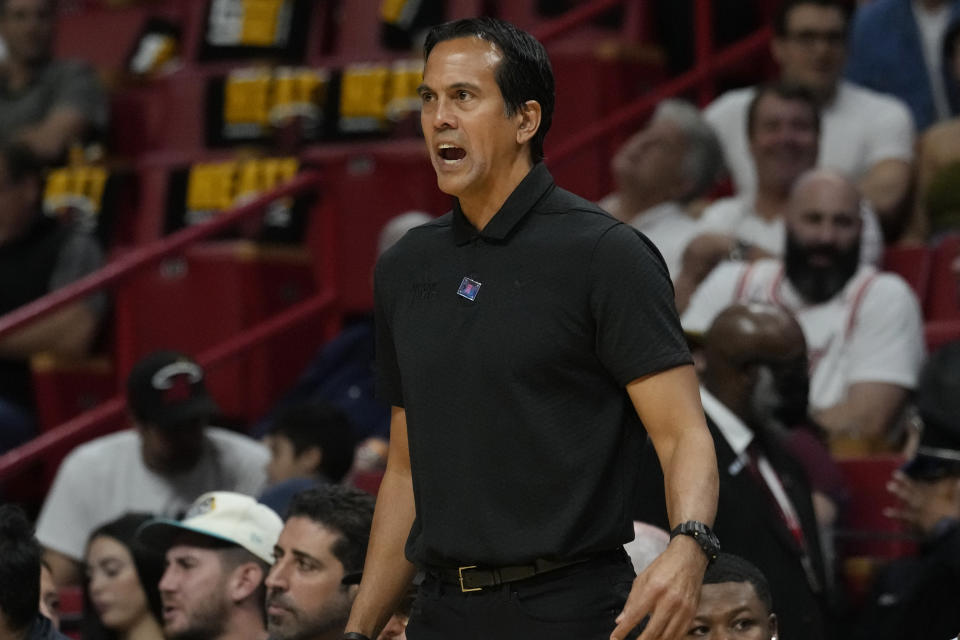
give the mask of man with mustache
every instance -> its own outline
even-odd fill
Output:
[[[856,188],[843,174],[819,168],[802,175],[792,190],[786,216],[786,246],[783,260],[764,259],[750,264],[727,262],[716,268],[697,290],[681,320],[687,333],[702,334],[721,310],[732,303],[756,301],[780,305],[794,314],[802,327],[807,343],[810,374],[810,414],[835,441],[852,438],[860,441],[858,448],[879,447],[894,426],[910,390],[914,387],[924,355],[923,328],[920,307],[908,285],[895,274],[877,272],[875,268],[860,264],[861,199]]]
[[[274,548],[275,561],[266,580],[266,606],[270,640],[336,640],[343,633],[357,590],[368,543],[375,502],[372,496],[355,488],[338,485],[326,485],[298,493],[291,502],[284,527]]]
[[[770,589],[777,606],[782,640],[812,640],[827,637],[827,573],[821,549],[810,486],[800,463],[787,452],[778,424],[790,424],[805,412],[807,401],[806,347],[802,329],[785,309],[763,303],[736,304],[720,312],[704,336],[704,368],[701,374],[701,398],[716,448],[720,478],[718,517],[714,527],[726,550],[755,563],[770,580]],[[634,517],[661,527],[666,519],[661,478],[650,446],[639,466],[645,471]]]
[[[274,546],[284,523],[272,510],[249,496],[227,491],[215,491],[201,495],[192,505],[182,521],[158,518],[146,522],[137,533],[145,544],[166,551],[166,568],[158,585],[163,605],[163,634],[169,640],[266,640],[267,634],[264,623],[265,579],[274,558]]]

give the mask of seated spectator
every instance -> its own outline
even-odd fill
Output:
[[[825,429],[835,445],[841,438],[861,449],[887,448],[908,395],[914,386],[924,355],[923,324],[918,301],[909,286],[897,274],[877,272],[873,266],[859,264],[861,229],[860,198],[854,185],[840,174],[819,168],[802,176],[793,188],[786,216],[786,252],[782,260],[764,259],[751,264],[726,262],[713,271],[695,293],[681,319],[685,330],[694,334],[703,333],[721,310],[733,303],[761,302],[779,305],[796,315],[806,338],[810,372],[810,409],[812,418]]]
[[[687,636],[713,639],[732,638],[742,638],[752,640],[777,640],[778,620],[773,611],[773,602],[767,580],[758,568],[743,558],[722,552],[715,561],[708,566],[705,572],[698,607]]]
[[[59,591],[47,563],[43,562],[41,566],[40,601],[39,609],[42,614],[50,620],[52,625],[55,629],[59,630],[60,626],[61,616]]]
[[[7,640],[68,640],[57,632],[50,621],[39,612],[42,550],[24,513],[14,505],[0,505],[0,638]]]
[[[822,554],[811,489],[801,465],[786,451],[773,426],[773,417],[798,401],[796,378],[803,375],[806,362],[805,345],[802,330],[788,312],[774,305],[735,305],[722,311],[712,322],[704,339],[705,366],[701,374],[701,400],[716,450],[719,473],[719,501],[714,530],[724,550],[741,556],[756,564],[770,578],[773,597],[779,604],[782,640],[803,640],[828,636],[827,568]],[[663,492],[662,472],[650,445],[640,465],[644,475],[640,483],[635,518],[666,528],[668,522]]]
[[[264,486],[269,453],[263,445],[243,435],[208,425],[218,409],[205,386],[203,369],[186,355],[170,351],[157,351],[137,362],[127,379],[127,401],[134,428],[98,438],[74,449],[62,462],[38,519],[38,535],[59,585],[79,584],[79,565],[89,534],[99,525],[135,509],[177,517],[200,492],[225,489],[258,496]]]
[[[297,494],[292,501],[285,524],[274,549],[275,562],[266,579],[268,626],[271,640],[338,640],[343,633],[356,594],[368,544],[375,503],[373,496],[352,487],[327,485]]]
[[[842,0],[787,0],[779,6],[774,21],[773,56],[780,68],[780,80],[802,86],[813,92],[821,108],[819,166],[843,171],[855,180],[880,219],[887,239],[896,239],[906,218],[907,198],[911,186],[914,128],[909,111],[899,100],[841,80],[844,63],[848,17],[847,3]],[[756,185],[756,173],[749,151],[745,114],[756,90],[752,87],[729,92],[721,96],[706,109],[705,115],[721,139],[727,164],[732,174],[738,193],[752,193]]]
[[[94,70],[83,62],[52,59],[55,0],[1,0],[0,5],[0,33],[9,54],[0,67],[0,141],[20,140],[44,161],[55,161],[63,156],[71,144],[82,141],[92,132],[105,129],[107,122],[107,98]]]
[[[147,514],[129,514],[98,527],[92,534],[86,548],[85,561],[84,604],[82,634],[83,640],[162,640],[161,622],[163,615],[159,592],[157,586],[164,570],[164,558],[162,553],[146,546],[135,537],[138,528],[153,517]]]
[[[314,400],[327,402],[344,412],[354,426],[356,435],[361,444],[357,452],[357,470],[377,470],[385,468],[390,409],[374,396],[374,318],[371,313],[357,318],[320,349],[294,386],[268,415],[254,427],[253,434],[265,434],[279,411],[286,407]],[[394,217],[385,224],[379,235],[377,249],[378,256],[388,249],[410,229],[434,219],[426,213],[411,211]]]
[[[924,368],[918,384],[916,403],[922,426],[920,445],[901,471],[896,471],[887,488],[899,501],[899,507],[888,511],[887,515],[906,523],[921,539],[918,556],[893,560],[882,570],[876,580],[865,611],[856,627],[856,638],[878,640],[916,638],[946,638],[960,630],[960,610],[956,605],[956,595],[960,589],[960,342],[953,342],[933,353]]]
[[[852,20],[849,51],[845,75],[850,81],[878,92],[894,95],[908,106],[919,131],[923,131],[938,121],[946,119],[957,113],[957,92],[952,92],[943,55],[943,38],[950,24],[960,18],[960,3],[955,0],[875,0],[858,8]]]
[[[904,234],[903,243],[922,244],[940,233],[960,229],[960,191],[957,187],[960,171],[960,118],[955,118],[933,125],[921,136],[918,147],[918,166],[915,205],[910,224]],[[960,95],[960,21],[949,29],[944,39],[944,56],[950,89]]]
[[[0,145],[0,314],[8,313],[101,267],[102,253],[93,236],[78,225],[64,223],[43,214],[41,208],[42,168],[30,151],[21,145]],[[67,305],[0,339],[0,453],[18,445],[34,435],[33,420],[34,398],[29,363],[30,357],[44,351],[72,359],[85,355],[94,341],[105,304],[104,296],[98,295]]]
[[[145,523],[137,534],[145,545],[166,552],[166,567],[159,584],[163,608],[163,632],[167,640],[266,640],[264,580],[273,562],[274,548],[284,523],[273,511],[248,496],[230,492],[221,491],[202,494],[193,504],[182,521],[158,519]]]
[[[817,106],[811,93],[802,87],[782,84],[761,86],[753,96],[746,114],[750,151],[757,173],[756,191],[717,201],[707,208],[696,226],[695,237],[684,250],[682,271],[676,279],[678,310],[684,310],[693,291],[715,266],[725,259],[752,260],[764,257],[781,257],[784,252],[784,213],[787,207],[791,188],[801,174],[814,167],[818,146],[819,119]],[[882,233],[871,209],[865,207],[861,260],[870,263],[878,263],[883,249]]]
[[[322,403],[312,403],[290,407],[280,413],[264,440],[271,453],[271,459],[266,469],[269,485],[260,498],[260,502],[270,507],[279,514],[287,514],[287,506],[294,495],[306,489],[322,485],[341,482],[353,464],[354,452],[357,443],[351,424],[344,414],[332,406]]]
[[[627,222],[650,238],[661,252],[673,278],[679,273],[681,255],[695,228],[695,220],[687,207],[693,201],[706,195],[715,184],[722,167],[722,151],[713,130],[701,117],[697,109],[687,102],[670,99],[660,103],[646,127],[634,135],[618,150],[610,165],[616,189],[598,204],[621,221]]]

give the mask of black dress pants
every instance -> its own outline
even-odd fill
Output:
[[[419,588],[407,630],[408,640],[512,640],[550,639],[561,640],[607,640],[616,625],[614,621],[621,611],[636,575],[626,553],[609,553],[588,561],[541,574],[534,577],[473,592],[462,593],[458,585],[443,582],[428,574]]]

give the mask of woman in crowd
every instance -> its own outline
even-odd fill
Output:
[[[162,607],[157,586],[163,571],[163,555],[144,546],[136,538],[135,534],[139,526],[152,517],[147,514],[128,514],[101,526],[90,535],[85,552],[86,576],[84,591],[84,616],[82,636],[85,640],[162,640],[161,623]]]

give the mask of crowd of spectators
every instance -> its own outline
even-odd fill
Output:
[[[925,637],[944,640],[960,631],[960,621],[948,597],[960,583],[960,403],[960,342],[926,354],[922,306],[907,282],[881,269],[885,248],[927,242],[960,226],[960,0],[869,0],[854,7],[841,0],[784,0],[774,15],[771,54],[780,72],[767,83],[726,92],[702,110],[681,99],[665,99],[610,161],[613,191],[599,202],[610,214],[647,235],[664,256],[700,374],[701,397],[717,453],[721,483],[716,531],[726,551],[708,569],[690,634],[700,637],[749,624],[756,638]],[[64,458],[33,530],[21,511],[0,506],[0,637],[57,638],[57,588],[83,588],[83,639],[247,638],[251,640],[340,637],[357,590],[373,514],[373,498],[349,486],[355,473],[384,470],[389,410],[373,397],[374,321],[364,315],[324,346],[290,392],[250,431],[262,441],[216,426],[219,410],[198,363],[184,353],[157,350],[137,363],[126,382],[130,428],[83,444]],[[8,52],[0,65],[0,312],[10,311],[97,269],[104,257],[88,229],[42,215],[43,168],[64,160],[71,145],[101,134],[108,126],[107,96],[91,66],[52,57],[54,0],[0,0],[0,34]],[[833,545],[848,499],[835,457],[847,454],[901,454],[908,462],[889,480],[890,518],[904,523],[918,543],[916,553],[880,567],[859,612],[845,591],[842,555]],[[28,358],[43,351],[77,359],[91,351],[107,304],[104,297],[94,295],[0,340],[0,452],[35,435]],[[668,525],[660,466],[648,446],[634,515],[655,556]],[[430,215],[411,211],[385,227],[378,254]],[[412,593],[384,629],[379,639],[402,638]],[[721,195],[725,166],[733,194]]]

